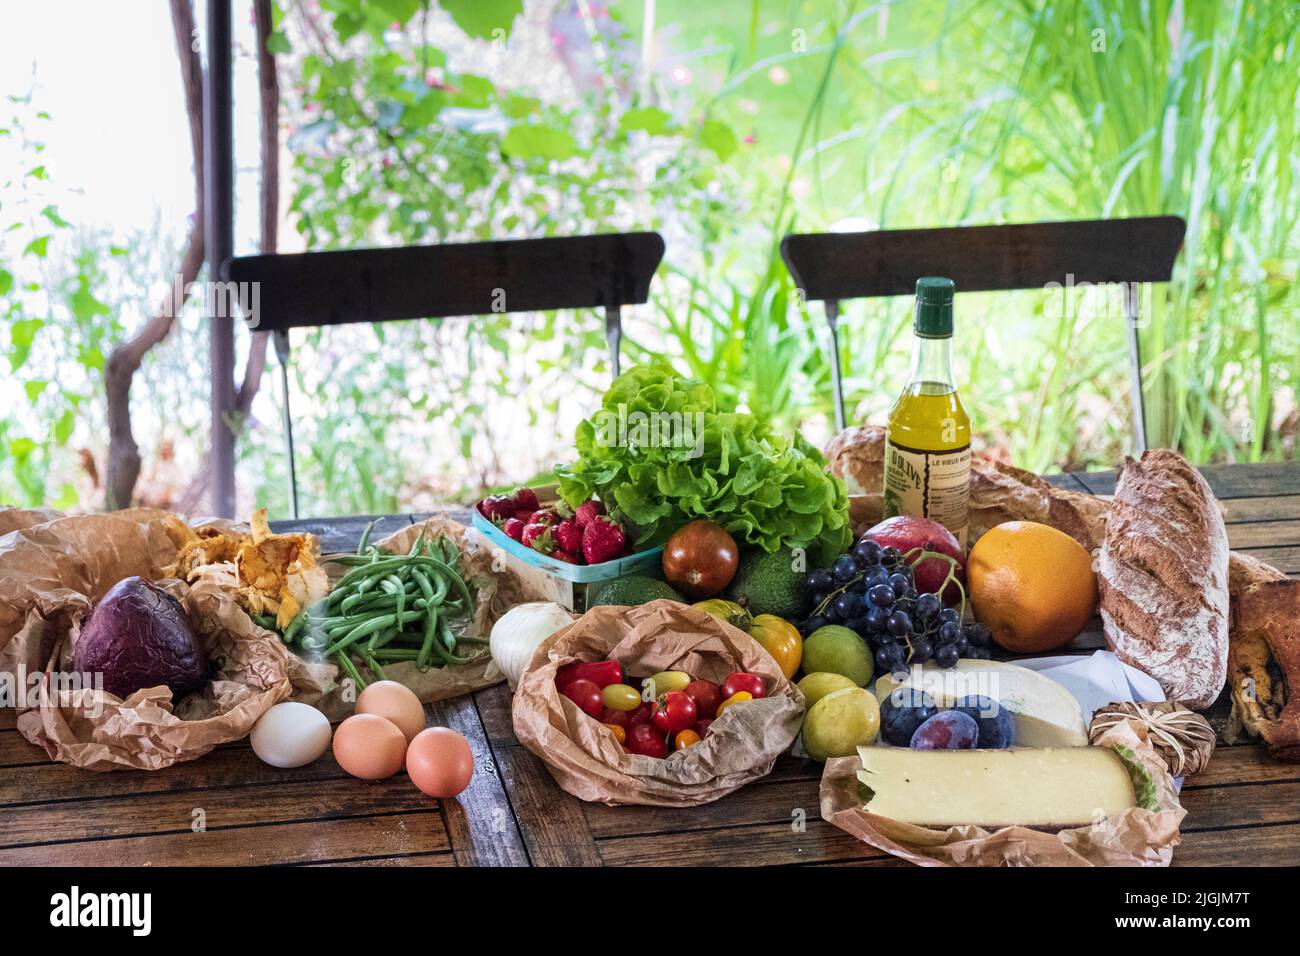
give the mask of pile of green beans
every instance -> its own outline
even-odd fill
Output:
[[[422,532],[406,555],[383,552],[368,544],[372,524],[366,528],[356,554],[330,559],[349,568],[326,597],[304,609],[282,632],[284,642],[298,646],[309,657],[332,660],[363,689],[367,684],[356,665],[359,660],[376,679],[385,680],[384,663],[412,661],[422,671],[434,666],[468,663],[483,652],[457,654],[457,644],[486,644],[485,638],[456,638],[450,623],[472,614],[475,600],[467,583],[457,569],[459,555],[455,542],[446,536],[427,538]]]

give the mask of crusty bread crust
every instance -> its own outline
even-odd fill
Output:
[[[1048,525],[1071,536],[1093,554],[1101,546],[1104,539],[1109,504],[1105,500],[1085,493],[1056,487],[1033,473],[990,458],[978,457],[972,463],[969,536],[973,542],[987,530],[1009,520],[1032,521]]]
[[[1241,591],[1233,590],[1233,636],[1230,648],[1229,667],[1233,705],[1231,730],[1237,725],[1265,740],[1273,757],[1287,761],[1300,761],[1300,696],[1292,691],[1300,686],[1300,581],[1267,575],[1274,570],[1264,565],[1239,569],[1233,584],[1243,584]]]
[[[1100,611],[1108,643],[1121,659],[1158,680],[1169,698],[1198,710],[1212,705],[1226,683],[1228,648],[1228,541],[1223,519],[1207,481],[1178,454],[1165,448],[1146,451],[1140,460],[1126,459],[1111,507],[1099,564]]]

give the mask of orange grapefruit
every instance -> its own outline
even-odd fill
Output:
[[[967,562],[968,589],[976,620],[988,627],[996,643],[1012,652],[1031,653],[1053,650],[1068,643],[1083,630],[1096,612],[1098,593],[1092,555],[1073,538],[1049,526],[1029,521],[1008,521],[989,530],[974,544]]]

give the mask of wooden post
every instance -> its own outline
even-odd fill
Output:
[[[233,150],[231,68],[232,48],[231,0],[207,0],[206,21],[206,64],[203,107],[204,123],[205,242],[207,255],[207,279],[210,286],[219,280],[221,263],[233,252]],[[209,315],[211,382],[211,514],[233,518],[235,509],[235,435],[230,423],[237,407],[234,380],[234,316],[218,314],[231,305],[231,297],[214,294],[207,296],[207,302],[216,306]]]

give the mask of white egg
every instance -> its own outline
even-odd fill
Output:
[[[325,715],[315,708],[299,702],[284,702],[275,705],[256,722],[250,736],[251,747],[261,760],[274,767],[291,768],[303,766],[317,760],[329,746],[331,738],[331,726]]]

